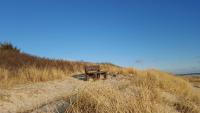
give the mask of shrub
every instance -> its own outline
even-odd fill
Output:
[[[11,51],[20,52],[20,49],[19,49],[11,44],[12,43],[6,42],[2,43],[0,43],[0,50],[7,50]]]

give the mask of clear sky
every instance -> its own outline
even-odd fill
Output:
[[[176,73],[195,72],[200,72],[200,0],[0,0],[0,41],[9,41],[25,52],[44,57],[74,60],[79,60],[97,62],[111,62],[123,66],[128,66],[140,68],[155,68]]]

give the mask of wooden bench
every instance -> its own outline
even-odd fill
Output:
[[[100,66],[98,65],[94,65],[96,66],[86,66],[85,69],[85,76],[86,80],[87,80],[92,77],[94,79],[100,79],[100,76],[103,75],[105,80],[106,78],[107,80],[107,73],[105,71],[101,71],[100,68]]]

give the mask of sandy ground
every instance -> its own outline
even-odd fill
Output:
[[[71,100],[74,94],[76,94],[77,89],[83,87],[84,89],[84,85],[90,83],[90,82],[83,81],[84,77],[82,76],[78,76],[74,77],[70,77],[64,80],[59,80],[42,83],[37,83],[25,85],[18,86],[8,90],[4,89],[0,89],[0,113],[39,113],[44,112],[59,113],[63,113],[72,100]],[[101,82],[104,84],[110,84],[114,85],[118,84],[119,81],[123,81],[123,79],[128,79],[128,77],[120,76],[112,78],[108,78],[107,80],[94,81],[97,82]],[[165,92],[163,92],[163,96],[168,100],[172,100],[172,101],[176,100],[174,96]],[[200,88],[194,87],[197,89],[200,91]]]
[[[185,79],[192,84],[195,88],[200,90],[200,75],[184,75],[186,76],[183,76],[181,77]]]
[[[64,80],[60,80],[45,82],[30,84],[18,86],[10,89],[0,89],[0,113],[36,113],[47,112],[60,113],[65,111],[65,107],[69,105],[72,98],[74,94],[76,94],[77,89],[83,87],[87,84],[95,81],[84,81],[84,76],[82,75],[77,75],[73,77],[69,77]],[[111,81],[110,75],[107,80],[98,80],[98,82],[109,83],[116,84],[118,80],[117,79],[121,79],[121,77],[116,77],[118,78],[116,79],[112,79]]]
[[[85,82],[72,77],[70,77],[65,80],[49,81],[51,82],[42,83],[38,83],[20,86],[7,90],[3,89],[0,89],[0,113],[4,113],[31,112],[35,108],[41,108],[41,106],[43,106],[49,103],[56,102],[61,103],[60,100],[64,100],[64,98],[66,98],[71,95],[75,92],[76,88],[81,87],[81,85]]]

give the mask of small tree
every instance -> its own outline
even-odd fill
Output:
[[[18,52],[20,52],[20,49],[19,49],[11,44],[12,43],[6,42],[2,43],[0,43],[0,50],[8,50]]]

